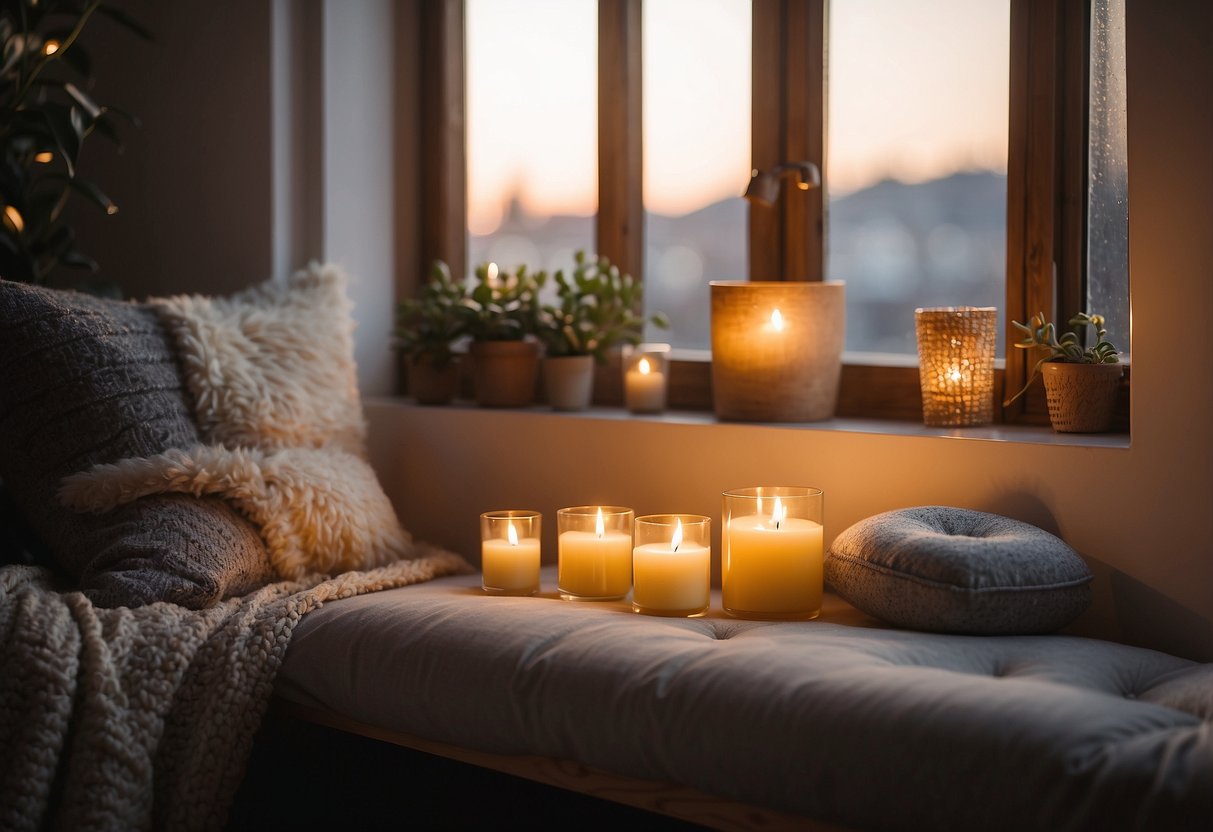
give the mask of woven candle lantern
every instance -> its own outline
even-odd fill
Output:
[[[924,424],[931,426],[969,426],[989,424],[993,419],[993,390],[997,321],[996,310],[992,307],[943,307],[916,309],[916,325]]]

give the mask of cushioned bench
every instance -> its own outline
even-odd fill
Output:
[[[863,829],[1213,829],[1213,688],[1213,668],[1145,649],[1063,635],[980,637],[893,630],[829,595],[821,618],[806,622],[735,621],[721,613],[719,596],[702,619],[665,619],[634,614],[627,603],[574,603],[556,598],[554,567],[545,567],[541,597],[491,597],[479,592],[479,575],[463,575],[331,603],[305,617],[296,630],[276,685],[277,695],[310,716],[347,729],[509,770],[511,761],[564,760],[601,775],[602,793],[611,795],[611,778],[663,785],[643,793],[649,807],[715,826],[739,828],[818,822]]]

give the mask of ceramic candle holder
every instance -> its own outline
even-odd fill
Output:
[[[803,282],[714,281],[710,283],[711,300],[712,385],[715,414],[721,420],[804,422],[832,418],[836,407],[845,334],[845,285],[840,282]]]
[[[653,615],[679,617],[698,617],[705,613],[710,603],[711,523],[709,517],[683,514],[645,515],[636,519],[633,559],[633,608],[636,612]]]
[[[622,363],[625,403],[631,413],[660,413],[666,409],[668,382],[668,365],[670,344],[645,343],[634,347],[624,346]]]
[[[480,515],[482,550],[482,588],[486,593],[501,595],[533,595],[539,590],[541,551],[541,516],[539,512],[519,510],[488,511]]]
[[[558,589],[564,600],[620,600],[631,590],[632,574],[633,525],[634,513],[632,509],[616,506],[577,506],[560,509],[557,514],[558,530]]]
[[[993,420],[994,363],[997,334],[997,313],[994,307],[918,308],[915,313],[924,422],[928,426],[969,426],[990,424]]]
[[[724,492],[722,523],[722,601],[726,613],[739,618],[772,619],[811,619],[820,613],[823,591],[823,492],[815,487],[753,487]]]

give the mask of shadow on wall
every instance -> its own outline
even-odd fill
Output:
[[[1068,634],[1097,638],[1113,638],[1124,643],[1148,647],[1203,661],[1213,661],[1213,627],[1199,615],[1147,585],[1085,552],[1079,553],[1093,573],[1091,606],[1074,622],[1063,630]],[[1036,495],[1023,490],[1010,490],[993,502],[986,510],[1033,524],[1055,535],[1061,536],[1058,522],[1049,507]]]

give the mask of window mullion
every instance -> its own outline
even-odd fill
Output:
[[[781,162],[811,161],[824,171],[825,81],[825,0],[787,0],[785,7],[784,37],[783,152]],[[824,272],[823,217],[823,188],[804,190],[784,187],[781,194],[784,250],[783,279],[821,281]]]
[[[644,216],[642,185],[643,160],[642,97],[642,19],[641,0],[599,0],[598,9],[598,132],[599,142],[598,165],[598,211],[596,219],[596,244],[598,253],[606,256],[624,272],[643,280]]]

